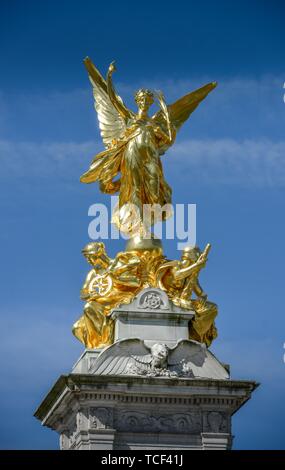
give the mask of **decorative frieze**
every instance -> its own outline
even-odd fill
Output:
[[[93,429],[109,429],[113,427],[113,409],[108,407],[91,407],[89,410],[89,419],[90,427]]]

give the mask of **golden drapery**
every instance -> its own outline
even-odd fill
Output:
[[[105,192],[111,194],[119,191],[119,205],[115,209],[112,219],[120,229],[124,230],[126,223],[125,217],[131,205],[138,209],[137,220],[133,220],[133,228],[137,228],[139,222],[149,214],[143,208],[157,205],[162,208],[171,203],[171,189],[165,180],[161,163],[159,149],[165,143],[163,131],[150,120],[132,121],[122,140],[114,142],[113,146],[102,152],[95,157],[88,171],[82,175],[81,181],[85,183],[100,182],[100,189]],[[170,211],[160,211],[159,216],[165,219],[170,215]],[[119,179],[115,180],[119,171],[121,175]]]

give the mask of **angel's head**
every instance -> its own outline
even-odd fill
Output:
[[[145,113],[154,102],[154,95],[152,91],[148,89],[139,89],[135,94],[135,101],[140,111],[145,111]]]

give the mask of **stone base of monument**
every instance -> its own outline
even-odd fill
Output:
[[[250,397],[257,384],[252,381],[230,380],[228,367],[218,361],[204,345],[188,339],[188,323],[195,314],[175,307],[165,294],[158,289],[148,288],[141,292],[131,304],[118,307],[111,313],[115,322],[115,343],[102,350],[85,350],[69,374],[60,377],[34,414],[42,423],[60,434],[60,449],[97,450],[127,449],[161,450],[168,449],[230,449],[232,444],[231,417]]]

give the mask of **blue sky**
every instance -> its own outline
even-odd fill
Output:
[[[284,5],[282,1],[196,2],[192,1],[162,2],[109,2],[100,5],[94,1],[1,1],[0,32],[0,94],[1,274],[1,312],[0,349],[2,361],[0,447],[12,449],[58,448],[57,435],[41,426],[31,415],[58,376],[69,371],[83,349],[71,334],[71,326],[82,310],[79,291],[88,268],[81,255],[81,249],[88,240],[88,207],[95,202],[109,202],[96,186],[79,184],[79,175],[86,170],[93,155],[102,148],[92,101],[92,94],[82,60],[88,54],[104,74],[111,60],[116,59],[118,70],[114,78],[119,92],[131,107],[133,92],[142,85],[163,90],[168,103],[208,81],[218,80],[218,87],[192,116],[179,134],[176,144],[164,158],[165,174],[174,191],[174,202],[197,203],[197,242],[202,246],[209,241],[213,245],[207,268],[201,275],[201,281],[210,298],[219,304],[218,337],[211,349],[223,361],[231,364],[233,378],[253,379],[262,383],[253,397],[233,419],[234,447],[264,449],[284,448],[284,361],[285,325],[283,307],[284,273],[285,104],[283,100],[285,76],[284,55],[285,46]],[[168,258],[179,258],[175,242],[166,241],[164,245]],[[110,240],[106,248],[112,256],[123,247],[123,242]]]

